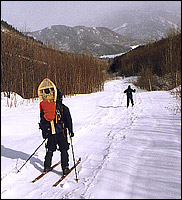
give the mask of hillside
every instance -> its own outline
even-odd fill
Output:
[[[176,30],[172,30],[168,34],[168,36],[159,41],[154,42],[144,46],[141,46],[127,53],[122,55],[115,58],[110,66],[110,71],[116,73],[116,71],[119,75],[132,76],[139,76],[137,84],[142,88],[149,90],[168,90],[178,86],[181,84],[181,31]]]
[[[3,25],[1,25],[1,91],[6,92],[9,97],[10,92],[15,92],[20,95],[24,98],[35,98],[37,95],[37,88],[41,81],[46,77],[50,78],[56,85],[56,86],[60,88],[64,95],[68,95],[82,93],[89,93],[95,91],[101,91],[106,77],[104,72],[107,70],[108,66],[107,62],[99,59],[90,55],[86,55],[64,52],[59,51],[42,44],[31,38],[16,33],[10,29],[5,29]]]
[[[81,54],[90,54],[95,56],[108,55],[116,54],[124,52],[130,50],[132,45],[137,45],[143,43],[143,41],[135,40],[130,38],[126,36],[122,36],[119,34],[107,28],[103,27],[90,27],[80,26],[70,27],[63,25],[53,25],[42,30],[31,32],[26,33],[26,34],[35,38],[41,41],[45,44],[48,44],[59,50],[78,53]]]
[[[5,32],[4,33],[13,35],[22,39],[22,40],[25,39],[23,40],[29,39],[30,41],[30,39],[38,45],[40,45],[44,46],[44,44],[38,40],[36,40],[32,37],[31,36],[27,36],[23,33],[19,31],[11,25],[9,24],[5,21],[1,20],[1,32]]]

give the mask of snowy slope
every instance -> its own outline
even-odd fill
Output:
[[[30,183],[42,171],[45,152],[44,144],[18,174],[16,172],[39,145],[43,141],[41,133],[38,129],[39,115],[39,101],[27,104],[26,100],[19,99],[19,104],[17,108],[10,109],[6,107],[6,99],[1,98],[1,198],[6,199],[10,198],[15,199],[58,199],[62,198],[73,199],[86,199],[95,198],[112,199],[116,198],[123,199],[145,198],[154,199],[170,199],[174,198],[179,199],[181,196],[181,114],[174,112],[175,100],[168,91],[147,92],[139,89],[132,85],[133,78],[126,78],[125,80],[119,79],[105,83],[105,90],[101,92],[84,95],[77,95],[63,100],[64,104],[68,106],[72,115],[75,135],[73,142],[76,159],[82,158],[81,164],[77,167],[79,182],[76,184],[74,171],[59,185],[55,188],[52,187],[53,183],[60,177],[61,172],[60,165],[36,183]],[[129,83],[136,91],[134,98],[135,105],[127,109],[126,104],[126,97],[123,92],[127,87]],[[58,151],[54,153],[53,162],[54,163],[61,158]],[[69,150],[70,160],[70,167],[73,163],[71,149]]]

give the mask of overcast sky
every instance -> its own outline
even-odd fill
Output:
[[[162,8],[175,9],[179,11],[181,8],[181,1],[1,1],[1,19],[7,22],[11,25],[19,30],[26,31],[34,31],[42,29],[52,25],[58,25],[75,26],[79,25],[92,26],[97,26],[97,19],[102,18],[107,15],[118,10],[127,9],[153,7],[157,9]]]

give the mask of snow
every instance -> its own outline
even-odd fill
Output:
[[[119,78],[105,83],[104,91],[90,94],[77,95],[64,98],[63,103],[69,107],[72,115],[75,136],[73,138],[73,144],[76,161],[80,156],[82,160],[77,167],[79,182],[75,182],[75,173],[74,171],[60,184],[56,187],[51,186],[61,177],[61,166],[56,167],[54,171],[49,173],[44,177],[35,183],[30,183],[34,178],[40,174],[43,169],[43,164],[45,153],[45,146],[41,146],[35,154],[20,171],[16,173],[29,157],[42,142],[41,133],[38,128],[39,116],[39,100],[31,101],[25,100],[17,95],[17,107],[7,108],[7,99],[1,95],[1,199],[8,199],[104,199],[181,199],[181,113],[175,112],[176,100],[169,91],[161,91],[149,92],[137,88],[131,83],[136,77],[131,77],[123,79]],[[134,96],[134,106],[126,108],[126,96],[123,92],[127,87],[129,83],[131,87],[136,89]],[[56,150],[53,157],[53,163],[56,163],[60,158],[60,154]],[[73,164],[72,153],[70,148],[69,152],[70,168]]]
[[[101,58],[114,58],[118,56],[120,56],[126,53],[126,52],[117,54],[109,55],[105,55],[98,57]]]
[[[138,45],[135,45],[131,46],[132,50],[140,46]]]
[[[110,55],[103,55],[98,58],[114,58],[118,56],[120,56],[127,53],[128,52],[135,49],[136,48],[140,46],[138,45],[129,46],[132,48],[128,51],[123,53],[122,53]]]
[[[9,30],[4,28],[1,28],[1,31],[4,32],[9,32]]]
[[[124,24],[118,27],[113,29],[113,31],[116,31],[122,28],[126,28],[128,24],[129,23],[124,23]]]

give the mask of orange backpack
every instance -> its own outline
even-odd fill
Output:
[[[41,106],[44,112],[44,117],[47,121],[51,121],[54,120],[55,116],[55,112],[56,106],[55,107],[56,102],[52,101],[54,102],[45,101],[41,101],[43,102],[40,102],[40,108],[41,110]]]

